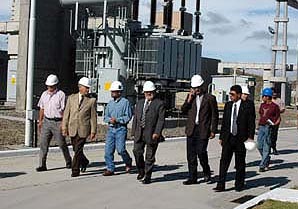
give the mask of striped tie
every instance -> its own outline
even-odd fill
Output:
[[[140,126],[143,128],[145,127],[146,121],[146,113],[148,110],[149,106],[149,102],[147,100],[145,103],[144,109],[143,107],[143,112],[142,113]]]

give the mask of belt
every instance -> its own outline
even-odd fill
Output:
[[[109,127],[115,128],[126,127],[128,126],[125,124],[115,124]]]
[[[56,118],[52,118],[44,117],[48,120],[53,121],[59,122],[57,121],[62,121],[62,118],[58,118],[54,117]]]

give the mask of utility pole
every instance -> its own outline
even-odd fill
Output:
[[[29,35],[28,50],[28,54],[27,75],[27,82],[26,103],[26,114],[25,133],[25,146],[32,146],[33,130],[33,84],[34,72],[35,50],[35,45],[36,23],[36,0],[31,0],[30,3],[30,9],[29,30]]]
[[[271,73],[271,77],[270,81],[273,83],[281,83],[281,99],[285,104],[286,88],[286,84],[287,80],[286,76],[287,62],[287,55],[288,51],[287,40],[287,26],[289,21],[288,14],[288,0],[276,0],[276,15],[274,19],[275,24],[274,43],[272,46],[272,62]],[[281,62],[282,69],[282,73],[281,77],[276,77],[275,68],[276,70],[277,62],[277,58],[278,52],[282,53],[282,58],[281,56],[282,64]],[[280,25],[281,23],[283,27],[282,34],[282,43],[280,46],[279,41],[279,33]],[[283,9],[283,13],[282,11],[283,16],[281,16],[281,9]],[[281,6],[281,2],[282,4],[283,2],[282,7]]]

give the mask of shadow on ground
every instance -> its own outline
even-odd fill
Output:
[[[5,173],[0,173],[0,178],[5,178],[16,177],[21,175],[25,175],[27,173],[23,172],[7,172]]]

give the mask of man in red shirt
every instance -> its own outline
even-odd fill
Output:
[[[274,126],[278,125],[280,116],[280,111],[279,106],[272,102],[272,97],[273,93],[271,88],[266,88],[263,90],[262,97],[263,102],[261,105],[259,111],[260,116],[259,123],[258,144],[258,149],[260,153],[262,158],[259,167],[259,172],[263,172],[269,169],[270,157],[271,138],[270,135],[271,131]]]

